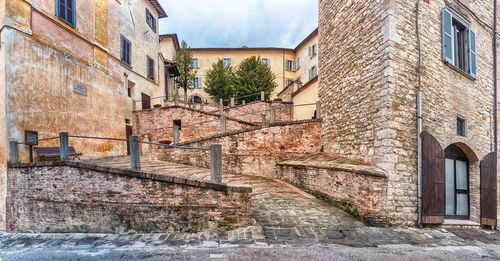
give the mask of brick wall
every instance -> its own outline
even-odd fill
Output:
[[[323,143],[327,151],[372,163],[388,173],[387,211],[391,216],[391,222],[400,225],[414,225],[417,220],[417,157],[416,98],[418,78],[416,71],[418,56],[416,29],[415,1],[406,0],[388,1],[355,1],[321,0],[320,4],[319,27],[320,78],[319,96],[322,103],[323,119]],[[420,1],[420,26],[422,58],[423,127],[439,140],[443,148],[456,143],[470,158],[471,219],[478,222],[479,204],[479,160],[489,152],[491,138],[492,86],[492,63],[491,32],[477,21],[469,12],[459,7],[460,11],[472,21],[470,26],[477,34],[477,60],[478,80],[471,79],[442,61],[441,45],[441,11],[446,5],[446,1]],[[493,21],[491,1],[461,1],[490,25]],[[469,122],[468,137],[456,136],[456,115],[465,116]],[[454,0],[450,3],[459,6]]]
[[[309,120],[307,121],[282,123],[269,127],[263,128],[259,128],[214,136],[182,144],[182,145],[200,147],[208,147],[212,144],[222,144],[223,171],[233,173],[266,177],[270,178],[275,177],[276,162],[310,153],[319,152],[321,147],[320,132],[321,134],[321,121]],[[189,150],[160,149],[156,152],[158,159],[188,164],[203,167],[210,167],[210,156],[208,152]]]
[[[139,136],[140,141],[148,141],[157,142],[168,141],[173,143],[173,120],[181,120],[181,125],[180,138],[182,142],[213,135],[220,133],[220,116],[214,113],[210,113],[182,106],[173,106],[171,107],[154,108],[150,110],[145,110],[134,112],[134,119],[133,134]],[[255,126],[250,123],[244,121],[227,118],[226,123],[226,131],[234,131],[249,128]],[[214,120],[213,121],[190,127],[183,127],[187,125],[207,121]],[[142,146],[143,153],[150,151],[149,146]]]
[[[307,190],[316,195],[324,197],[334,201],[336,205],[346,210],[357,217],[358,213],[365,224],[384,226],[388,224],[387,215],[385,211],[384,202],[387,196],[387,178],[384,172],[372,167],[366,166],[358,166],[325,162],[320,163],[299,161],[287,161],[278,163],[277,177],[302,189]]]
[[[29,232],[77,232],[122,233],[131,230],[138,232],[150,232],[179,231],[209,229],[228,229],[248,225],[251,218],[251,187],[234,187],[216,183],[186,179],[177,177],[99,167],[79,162],[46,162],[11,166],[8,170],[7,231]]]
[[[266,119],[269,123],[270,117],[270,106],[272,105],[276,107],[281,108],[276,110],[276,121],[289,121],[293,120],[293,109],[288,107],[292,103],[286,102],[256,101],[242,105],[236,106],[232,108],[227,106],[224,110],[225,115],[232,117],[252,112],[266,110],[266,111],[254,114],[252,114],[236,117],[238,119],[250,122],[261,123],[262,121],[262,114],[266,114]]]

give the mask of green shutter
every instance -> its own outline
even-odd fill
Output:
[[[476,56],[477,58],[476,51],[476,33],[472,30],[469,28],[467,28],[467,46],[468,62],[468,66],[467,71],[470,75],[476,79],[477,79],[477,65]]]
[[[448,10],[444,9],[442,9],[442,45],[443,59],[444,61],[449,63],[454,64],[454,59],[453,32],[452,15]]]

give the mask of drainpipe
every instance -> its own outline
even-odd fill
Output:
[[[422,118],[422,104],[421,81],[421,47],[419,29],[419,13],[420,1],[418,0],[416,2],[416,31],[418,54],[418,64],[417,66],[418,78],[417,105],[417,168],[417,172],[418,177],[417,179],[418,193],[417,197],[418,199],[418,226],[422,229],[422,135],[421,137],[423,127]]]
[[[494,117],[494,150],[496,153],[498,148],[497,139],[498,132],[497,125],[497,0],[494,0],[494,12],[493,33],[493,44],[492,42],[493,48],[493,77],[494,99],[494,103],[493,107],[494,111],[493,113]]]

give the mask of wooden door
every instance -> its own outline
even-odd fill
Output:
[[[151,100],[150,96],[145,94],[146,93],[141,93],[142,109],[143,110],[151,109]]]
[[[445,208],[445,153],[438,141],[429,133],[424,131],[422,134],[422,150],[423,148],[422,157],[422,223],[427,224],[440,224],[444,222]]]
[[[130,155],[130,147],[129,140],[128,142],[130,136],[132,136],[133,132],[132,126],[128,125],[126,125],[126,131],[127,147],[127,155]]]
[[[497,155],[494,151],[484,157],[480,164],[480,189],[481,223],[482,225],[495,226],[497,222]]]

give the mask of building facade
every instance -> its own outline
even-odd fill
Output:
[[[454,223],[458,219],[489,226],[496,225],[498,200],[496,168],[497,158],[494,153],[494,129],[495,125],[493,75],[493,30],[493,1],[411,1],[407,0],[385,1],[353,1],[321,0],[319,10],[319,59],[320,73],[319,96],[322,104],[323,128],[322,138],[325,150],[367,162],[387,172],[388,180],[387,198],[384,208],[389,223],[398,225],[435,224]],[[418,20],[415,10],[418,2]]]
[[[39,139],[58,136],[58,132],[67,132],[71,135],[123,138],[127,136],[127,124],[131,124],[132,100],[142,93],[153,95],[161,92],[159,77],[163,72],[159,56],[157,20],[167,15],[156,0],[129,1],[97,0],[36,0],[32,1],[18,0],[9,0],[0,2],[1,39],[0,52],[0,143],[0,229],[5,228],[6,210],[6,170],[9,153],[9,141],[23,142],[27,131],[37,132]],[[109,141],[91,141],[84,139],[70,138],[70,145],[84,153],[84,158],[126,154],[126,143]],[[19,156],[22,162],[29,162],[31,146],[18,144]],[[57,140],[39,142],[38,146],[47,147],[60,145]],[[147,58],[153,59],[154,65],[148,64]],[[153,77],[147,77],[153,66]],[[126,89],[132,85],[132,92]]]

